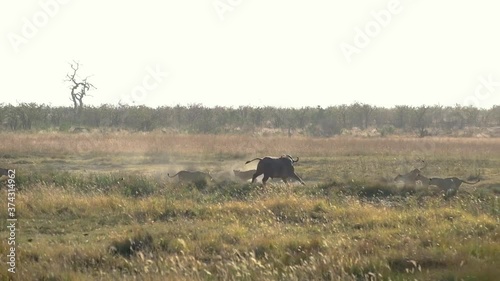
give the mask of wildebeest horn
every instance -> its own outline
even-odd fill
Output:
[[[285,157],[289,158],[294,163],[299,161],[299,157],[297,157],[297,160],[293,160],[293,157],[291,155],[287,154],[281,156],[282,158]]]

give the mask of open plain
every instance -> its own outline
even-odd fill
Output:
[[[500,138],[469,138],[351,137],[315,138],[295,136],[197,135],[167,134],[159,132],[133,133],[123,131],[106,133],[1,133],[0,167],[15,169],[17,190],[15,202],[19,228],[16,243],[18,257],[15,275],[9,274],[3,261],[0,270],[0,279],[13,277],[19,280],[369,280],[494,280],[500,275]],[[305,182],[305,187],[296,182],[286,185],[278,180],[272,181],[265,187],[236,179],[232,171],[255,169],[255,164],[244,165],[247,160],[268,155],[278,156],[284,154],[300,157],[294,169]],[[423,186],[409,187],[393,182],[395,176],[417,168],[418,159],[428,163],[422,171],[427,177],[458,177],[465,180],[481,179],[476,185],[463,184],[454,198],[444,198],[437,188]],[[215,180],[180,183],[174,178],[168,178],[167,173],[174,174],[180,170],[196,170],[210,173]],[[1,254],[2,262],[8,253],[6,221],[7,188],[1,188]]]

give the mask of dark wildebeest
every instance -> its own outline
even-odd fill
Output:
[[[8,173],[9,169],[0,168],[0,176],[1,176],[5,175],[3,176],[8,176]]]
[[[8,179],[9,177],[9,172],[8,174],[9,169],[0,168],[0,180],[3,180],[1,181]]]
[[[272,157],[256,158],[248,161],[244,164],[247,164],[258,159],[259,161],[256,172],[252,175],[252,183],[254,183],[257,177],[264,174],[262,181],[263,185],[266,185],[267,180],[270,178],[281,178],[288,185],[287,178],[292,178],[298,180],[301,184],[305,185],[301,178],[295,174],[294,169],[293,163],[298,162],[299,158],[295,160],[289,155],[284,155],[276,159]]]
[[[206,173],[198,171],[188,171],[182,170],[175,174],[176,175],[170,176],[168,173],[167,175],[171,178],[178,176],[179,181],[182,182],[193,182],[197,181],[206,180],[212,181],[213,179],[209,173]]]

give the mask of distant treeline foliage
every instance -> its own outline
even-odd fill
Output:
[[[309,136],[333,136],[354,128],[364,129],[375,128],[383,135],[391,134],[395,132],[414,133],[419,136],[425,136],[434,130],[445,133],[470,127],[500,127],[500,106],[495,106],[489,109],[482,109],[457,105],[453,107],[435,106],[425,106],[415,107],[402,105],[391,108],[378,107],[360,103],[326,107],[285,108],[241,106],[237,108],[227,107],[208,107],[198,104],[170,107],[166,106],[154,108],[143,106],[123,106],[103,105],[98,107],[86,106],[77,115],[72,107],[55,107],[43,104],[22,103],[16,106],[0,104],[0,121],[4,130],[18,131],[27,130],[47,130],[54,129],[66,131],[73,127],[96,128],[115,128],[140,131],[151,131],[157,129],[189,133],[246,133],[259,132],[264,128],[277,129],[291,134],[299,132]]]

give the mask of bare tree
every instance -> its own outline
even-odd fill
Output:
[[[80,64],[74,60],[73,63],[70,63],[70,67],[73,69],[72,73],[66,75],[67,79],[66,81],[71,82],[70,91],[71,89],[71,100],[73,101],[75,113],[77,115],[79,115],[83,106],[83,98],[88,95],[87,92],[92,88],[97,89],[94,85],[87,81],[90,75],[83,79],[77,77],[77,71],[79,70]]]

